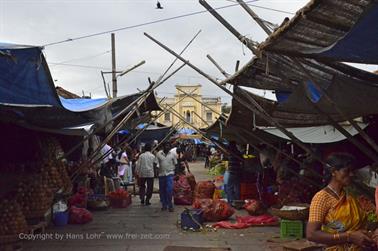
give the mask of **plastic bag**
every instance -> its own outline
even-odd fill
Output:
[[[201,181],[203,182],[198,182],[195,188],[195,198],[198,199],[209,199],[213,198],[213,195],[215,190],[215,186],[213,182],[211,181]]]
[[[85,224],[93,220],[93,216],[91,212],[90,212],[86,209],[82,208],[78,208],[74,206],[72,206],[69,211],[69,224]]]
[[[186,176],[182,175],[175,178],[174,183],[174,190],[173,188],[174,194],[174,204],[179,205],[191,205],[193,201],[193,198],[192,191]]]

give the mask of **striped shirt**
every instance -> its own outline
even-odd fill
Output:
[[[155,157],[151,152],[147,151],[148,152],[145,152],[140,155],[138,160],[136,164],[136,172],[140,178],[153,178],[154,176],[154,169]]]

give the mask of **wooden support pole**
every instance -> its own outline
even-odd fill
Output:
[[[220,146],[218,142],[206,136],[206,133],[203,132],[198,128],[186,121],[179,113],[172,109],[170,109],[171,113],[173,114],[180,120],[185,124],[192,128],[200,134],[201,134],[201,136],[217,145],[220,148],[226,153],[230,153],[231,154],[237,158],[241,160],[243,160],[243,159],[231,152],[230,152],[226,149],[221,146]]]
[[[213,83],[235,99],[250,111],[255,113],[267,122],[278,129],[292,140],[296,144],[309,154],[311,154],[315,159],[324,164],[325,164],[323,160],[318,156],[308,147],[285,128],[282,126],[263,109],[256,100],[255,100],[249,95],[245,95],[245,91],[241,89],[243,94],[247,98],[248,102],[241,98],[237,95],[235,95],[230,91],[226,88],[218,83],[218,82],[198,68],[172,50],[155,39],[146,33],[143,34],[156,43],[161,47],[179,59],[184,62],[193,69]]]
[[[225,70],[221,68],[217,62],[208,54],[207,57],[215,66],[221,73],[221,74],[227,78],[228,76],[229,78],[229,75]]]
[[[146,63],[146,61],[144,60],[139,63],[126,70],[122,72],[118,75],[116,77],[124,76],[126,74],[137,68]]]
[[[170,130],[167,134],[163,139],[164,140],[160,140],[162,141],[158,143],[159,144],[155,146],[152,150],[152,152],[154,151],[168,139],[176,130],[181,124],[181,122],[178,123],[170,129]]]
[[[106,82],[104,75],[104,73],[105,72],[101,71],[101,75],[103,80],[104,88],[106,96],[109,100],[110,96],[107,89]]]
[[[210,125],[206,122],[208,121],[206,121],[199,115],[194,111],[193,112],[205,125],[209,126]]]
[[[236,0],[241,6],[260,26],[269,36],[272,32],[262,21],[254,11],[242,0]]]
[[[235,72],[237,72],[239,70],[240,60],[237,60],[236,63],[235,68]]]
[[[199,0],[199,3],[207,10],[223,25],[240,41],[244,44],[256,55],[257,55],[257,50],[253,45],[246,37],[242,35],[231,25],[215,10],[204,0]]]
[[[119,146],[123,144],[127,141],[130,141],[127,143],[132,144],[147,128],[147,126],[140,131],[134,136],[133,135],[132,140],[128,139],[126,139],[121,142],[118,142],[120,143],[116,145]],[[102,156],[91,163],[93,165],[98,162],[101,161],[108,156],[111,152],[111,150],[102,155]],[[160,112],[158,116],[157,116],[151,121],[148,123],[150,124],[154,122],[165,113],[164,112],[163,110],[162,112]],[[174,107],[177,103],[181,102],[186,96],[185,96],[181,98],[174,104],[169,106],[170,108]],[[191,90],[190,94],[191,94],[197,90],[199,88],[194,88],[196,89]],[[161,101],[162,103],[164,99],[160,101],[159,104],[160,105]]]
[[[112,82],[113,94],[113,98],[116,98],[117,96],[117,85],[116,68],[115,43],[115,34],[113,33],[111,33],[111,42],[112,60]]]

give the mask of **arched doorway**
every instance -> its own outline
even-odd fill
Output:
[[[186,112],[186,117],[185,115],[186,122],[191,123],[191,114],[189,110],[187,111]]]

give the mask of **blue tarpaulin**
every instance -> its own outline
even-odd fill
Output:
[[[61,106],[49,71],[40,47],[20,47],[14,46],[10,48],[6,48],[4,44],[0,44],[0,103],[5,104],[10,104],[41,105]]]
[[[77,112],[86,111],[98,108],[104,105],[108,102],[108,99],[104,98],[94,99],[86,99],[82,98],[74,99],[66,99],[60,96],[60,100],[64,108],[65,108],[71,111]]]
[[[312,102],[316,103],[321,99],[322,95],[321,93],[311,81],[307,81],[306,84],[307,91],[310,98]]]
[[[378,64],[378,2],[376,2],[369,10],[366,15],[362,17],[360,21],[356,23],[352,30],[348,33],[345,36],[328,48],[327,48],[322,52],[317,55],[317,57],[331,59],[338,61],[354,62],[359,63],[363,63]]]

